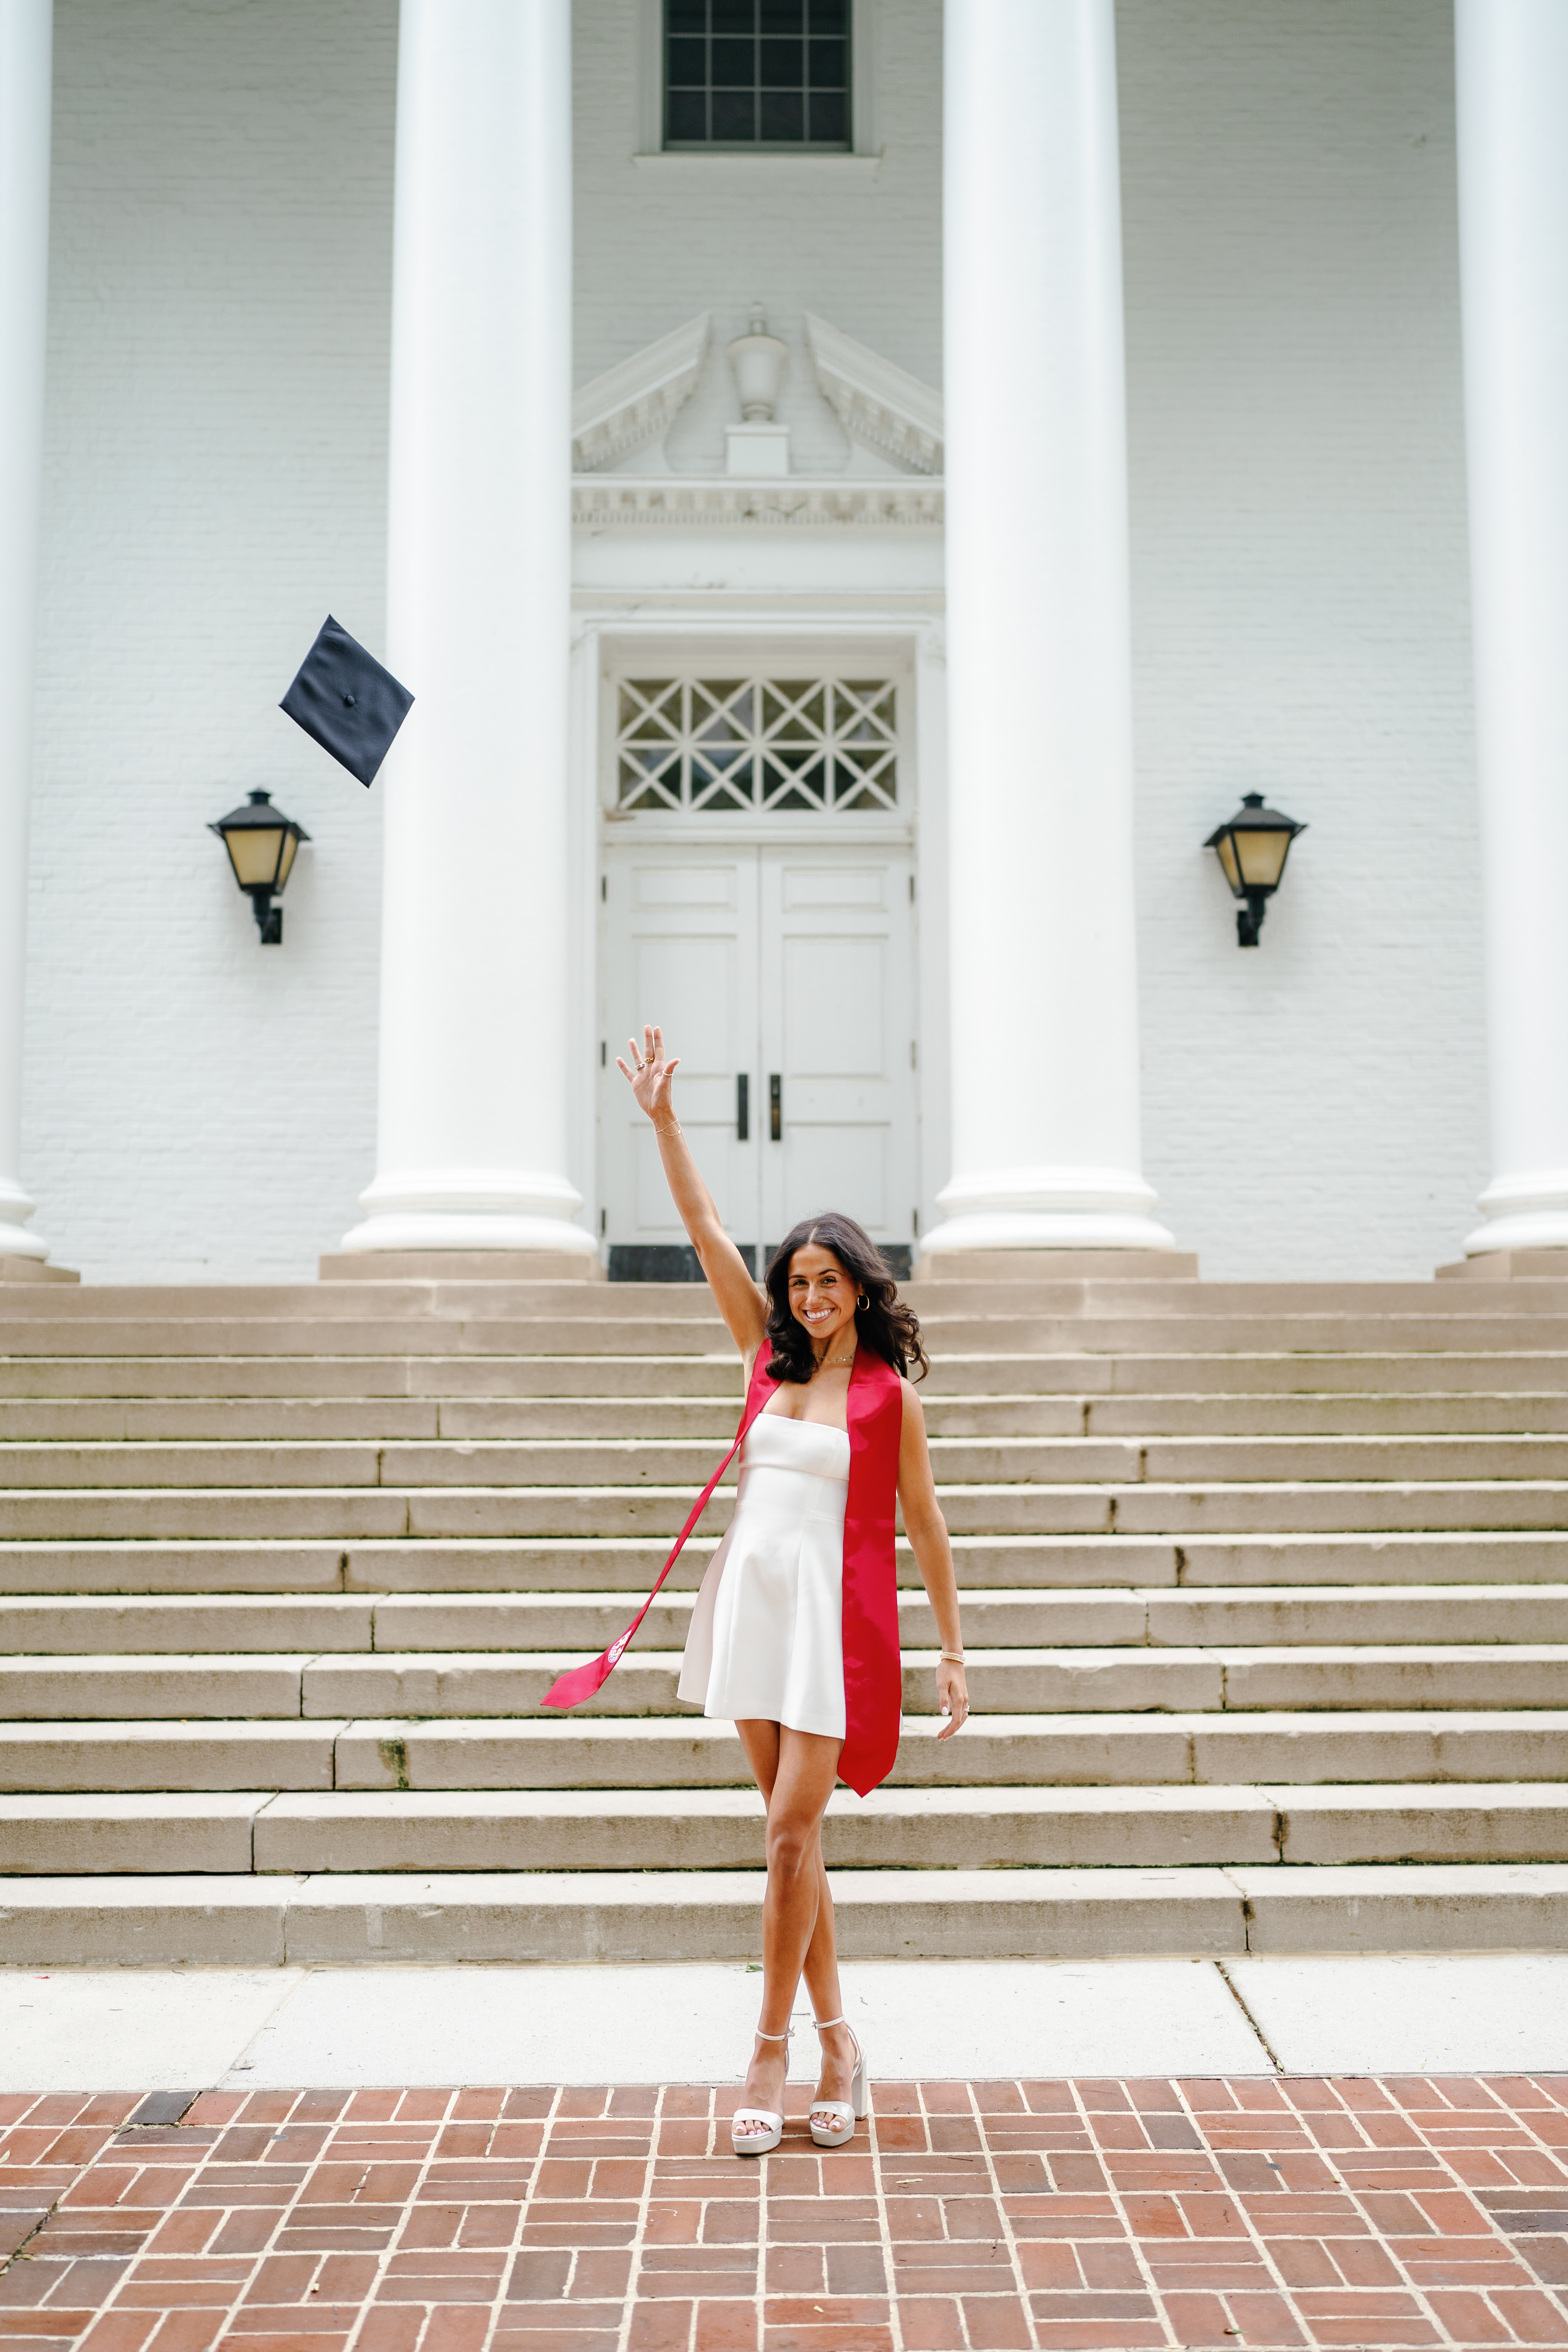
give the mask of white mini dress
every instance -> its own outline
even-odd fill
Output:
[[[742,1446],[734,1517],[709,1566],[693,1608],[679,1687],[681,1699],[700,1704],[709,1717],[768,1719],[805,1732],[842,1739],[846,1727],[842,1643],[843,1541],[850,1462],[849,1440],[846,1432],[764,1411],[754,1421]]]

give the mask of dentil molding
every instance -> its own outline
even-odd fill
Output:
[[[665,434],[695,387],[708,350],[711,330],[710,314],[702,314],[584,384],[574,396],[572,420],[574,464],[580,472],[592,473]]]
[[[942,395],[910,373],[808,311],[804,320],[806,343],[821,389],[848,436],[927,477],[942,470],[944,423]]]
[[[803,527],[845,525],[940,526],[943,519],[943,485],[940,479],[908,478],[860,481],[787,476],[747,480],[728,476],[694,478],[589,475],[575,476],[573,486],[574,520],[586,525],[751,525]]]

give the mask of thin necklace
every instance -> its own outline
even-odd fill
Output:
[[[852,1352],[849,1356],[836,1358],[826,1358],[820,1360],[814,1369],[814,1372],[829,1368],[841,1368],[846,1365],[853,1365],[854,1356]]]

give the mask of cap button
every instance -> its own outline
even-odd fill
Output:
[[[345,694],[342,698],[343,702],[346,707],[353,707],[356,705],[357,698],[352,694]]]

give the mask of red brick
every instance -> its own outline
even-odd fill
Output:
[[[978,2297],[967,2294],[961,2299],[970,2344],[978,2352],[1016,2352],[1031,2345],[1028,2314],[1023,2303],[1014,2294]]]
[[[1499,2318],[1479,2294],[1440,2290],[1428,2298],[1440,2326],[1467,2347],[1512,2343],[1516,2340],[1505,2322]]]
[[[950,2297],[911,2298],[900,2296],[897,2306],[902,2340],[907,2352],[952,2352],[963,2343],[963,2323],[957,2301]]]
[[[1560,2345],[1568,2342],[1568,2320],[1555,2302],[1536,2289],[1504,2289],[1492,2291],[1492,2302],[1517,2336],[1528,2344]]]
[[[116,2310],[99,2315],[82,2340],[82,2352],[139,2352],[159,2321],[159,2315],[153,2312]]]
[[[359,2352],[415,2352],[426,2316],[421,2309],[377,2304],[366,2314],[359,2338]]]

